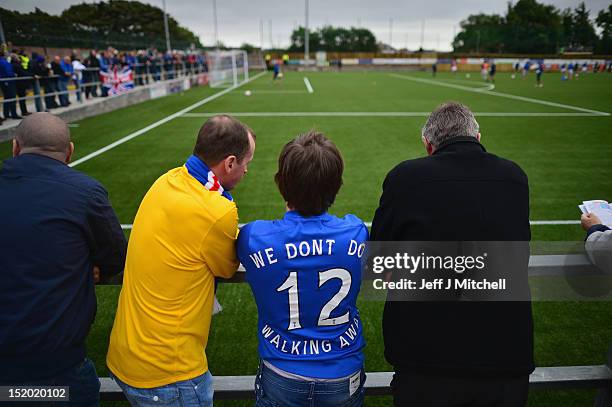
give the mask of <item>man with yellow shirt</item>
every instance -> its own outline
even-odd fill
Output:
[[[212,314],[215,277],[228,278],[234,274],[239,264],[235,254],[238,220],[237,208],[229,192],[247,172],[247,166],[253,157],[255,146],[255,135],[245,126],[231,116],[221,115],[210,118],[200,129],[193,154],[182,167],[172,169],[157,180],[146,194],[137,213],[129,240],[123,285],[109,345],[107,364],[113,376],[133,406],[163,405],[168,406],[212,406],[213,387],[205,353]]]

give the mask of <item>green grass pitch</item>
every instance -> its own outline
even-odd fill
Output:
[[[183,164],[191,152],[198,129],[210,113],[223,112],[235,113],[257,133],[257,149],[248,174],[234,192],[241,222],[282,217],[285,206],[273,182],[277,156],[284,143],[299,133],[314,129],[324,132],[338,145],[345,159],[344,185],[331,211],[335,214],[352,213],[370,222],[379,200],[382,181],[387,172],[400,161],[425,155],[420,139],[420,129],[427,113],[444,101],[453,100],[465,103],[475,112],[481,128],[482,142],[488,151],[516,161],[527,172],[530,184],[531,220],[579,220],[577,204],[586,199],[612,199],[612,117],[598,112],[612,112],[612,74],[582,74],[578,80],[562,82],[558,74],[544,74],[544,87],[536,88],[534,77],[511,79],[510,74],[498,73],[494,89],[490,90],[474,73],[470,79],[461,74],[439,73],[436,79],[427,73],[383,72],[288,72],[281,81],[272,82],[270,73],[75,167],[105,184],[121,223],[131,224],[140,201],[154,180],[169,169]],[[539,366],[602,364],[612,335],[612,304],[605,302],[535,302],[534,306],[536,361]],[[256,307],[246,284],[221,284],[218,294],[225,311],[214,317],[207,352],[212,373],[218,375],[255,374],[258,362],[256,347]],[[76,147],[74,160],[86,155],[219,91],[202,87],[79,121],[71,130]],[[89,355],[95,361],[99,375],[108,375],[104,360],[120,287],[98,286],[98,314],[88,340]],[[384,362],[381,332],[382,303],[360,301],[360,306],[367,340],[366,367],[368,371],[385,371],[391,368]],[[591,406],[594,391],[532,391],[529,406]],[[579,225],[532,225],[533,240],[580,241],[584,237]],[[365,405],[390,405],[390,399],[369,397]],[[0,159],[10,157],[10,143],[0,143]],[[235,401],[216,403],[223,406],[253,404]],[[303,80],[307,76],[315,91],[309,94]],[[361,112],[343,117],[338,112]],[[253,91],[251,97],[244,94],[246,89]]]

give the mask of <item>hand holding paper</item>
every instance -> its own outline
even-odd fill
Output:
[[[579,207],[583,214],[581,221],[584,228],[587,223],[591,226],[598,224],[603,224],[609,227],[612,227],[612,205],[606,201],[602,200],[592,200],[590,201],[585,201]]]

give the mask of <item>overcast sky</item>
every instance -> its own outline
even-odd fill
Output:
[[[459,30],[459,22],[469,15],[481,12],[504,14],[507,7],[507,0],[310,0],[310,27],[314,28],[329,24],[337,26],[363,26],[373,31],[378,40],[388,43],[390,39],[395,48],[418,49],[421,45],[421,27],[424,23],[424,49],[452,50],[450,45],[454,32]],[[245,42],[261,46],[262,37],[260,28],[263,24],[263,46],[288,46],[290,34],[295,27],[304,24],[305,14],[305,0],[217,0],[219,39],[228,46],[238,46]],[[167,10],[179,23],[196,33],[204,44],[214,43],[213,13],[212,0],[166,0]],[[53,14],[58,14],[70,5],[85,2],[81,0],[0,0],[1,7],[21,11],[31,11],[36,7]],[[602,9],[607,8],[610,0],[584,0],[593,18]],[[547,4],[552,4],[559,8],[576,7],[580,0],[542,0]],[[142,0],[143,2],[162,7],[162,0]]]

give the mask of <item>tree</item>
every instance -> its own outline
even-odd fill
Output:
[[[567,9],[560,11],[552,5],[541,4],[534,0],[518,0],[515,4],[509,3],[505,16],[483,14],[471,15],[465,20],[461,22],[461,32],[454,38],[453,45],[456,52],[498,52],[521,53],[556,53],[566,48],[581,50],[592,49],[595,44],[602,44],[598,39],[589,16],[589,12],[583,2],[573,10]],[[605,23],[607,16],[605,11],[602,15],[602,28]]]
[[[612,4],[609,5],[607,10],[601,10],[598,14],[596,21],[597,26],[602,30],[601,38],[597,45],[597,51],[604,54],[612,54]]]
[[[316,30],[309,31],[309,47],[311,51],[351,52],[374,52],[377,50],[376,43],[376,39],[372,32],[367,29],[351,27],[350,29],[339,27],[334,27],[328,25]],[[291,37],[291,43],[289,50],[295,52],[304,51],[305,35],[305,31],[304,27],[300,27],[293,31]]]
[[[505,43],[503,33],[504,18],[498,15],[493,15],[479,14],[470,16],[460,24],[462,30],[455,39],[453,45],[456,51],[467,52],[500,52],[504,51]]]
[[[72,6],[62,12],[61,17],[73,24],[103,37],[122,37],[136,41],[154,42],[158,43],[165,38],[163,19],[163,9],[136,1],[118,0],[109,0],[107,3],[103,2],[90,4],[84,3]],[[198,47],[202,47],[198,37],[187,29],[180,26],[174,18],[168,15],[168,25],[172,43],[178,46],[187,47],[192,43]]]
[[[37,8],[33,12],[23,13],[0,8],[0,15],[8,40],[18,45],[33,45],[53,47],[103,47],[110,45],[120,48],[144,48],[150,46],[165,48],[165,37],[163,21],[163,13],[161,9],[137,1],[109,0],[108,2],[84,3],[72,6],[62,12],[59,16],[51,15]],[[168,21],[173,48],[187,48],[192,45],[202,47],[198,37],[186,28],[179,26],[176,20],[169,16]]]
[[[247,52],[247,53],[251,53],[256,50],[260,50],[260,48],[248,43],[243,43],[239,48]]]
[[[586,10],[585,3],[581,2],[578,7],[574,10],[573,19],[573,31],[575,38],[575,42],[583,49],[593,49],[598,39],[593,26],[591,23],[589,15],[590,14],[589,10]]]
[[[507,26],[506,35],[508,42],[508,51],[513,52],[529,52],[556,53],[563,39],[563,30],[560,13],[554,6],[541,4],[534,0],[520,0],[513,6],[509,3],[506,19]]]

